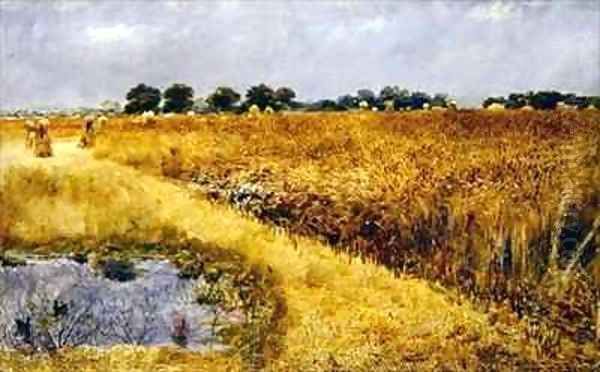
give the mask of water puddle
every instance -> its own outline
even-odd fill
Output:
[[[106,266],[101,270],[94,270],[86,263],[81,263],[65,258],[50,260],[28,260],[26,265],[10,267],[0,267],[0,347],[41,351],[53,350],[67,346],[110,346],[118,344],[153,345],[157,346],[176,345],[196,351],[217,350],[224,348],[216,335],[213,313],[214,307],[197,304],[194,288],[204,279],[187,279],[180,277],[178,269],[168,261],[152,260],[140,260],[128,265],[116,262]]]

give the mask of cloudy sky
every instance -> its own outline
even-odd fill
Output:
[[[393,84],[413,90],[448,93],[467,105],[478,104],[484,96],[506,94],[512,91],[555,89],[583,94],[600,94],[600,1],[396,1],[244,1],[240,2],[111,0],[86,2],[74,0],[53,1],[19,0],[0,0],[0,108],[94,105],[105,99],[123,100],[129,87],[141,82],[164,88],[175,82],[187,83],[195,89],[197,96],[205,96],[218,85],[229,85],[243,92],[251,84],[266,82],[275,87],[285,85],[293,87],[301,100],[332,98],[367,87],[377,91],[384,85]]]

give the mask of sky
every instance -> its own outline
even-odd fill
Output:
[[[542,1],[356,1],[189,1],[98,0],[89,2],[74,0],[0,0],[0,108],[95,106],[105,99],[124,101],[127,90],[141,82],[163,89],[174,83],[185,83],[193,87],[197,96],[204,97],[220,85],[231,86],[243,94],[249,86],[264,82],[273,87],[291,86],[302,101],[337,97],[366,87],[378,92],[385,84],[434,93],[448,93],[464,106],[478,105],[485,97],[519,91],[551,89],[588,95],[600,95],[600,1],[572,0]]]

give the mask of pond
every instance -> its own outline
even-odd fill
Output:
[[[118,344],[151,345],[158,346],[175,345],[197,351],[224,349],[224,345],[219,342],[213,307],[199,304],[196,300],[195,289],[204,279],[183,279],[176,267],[167,261],[159,260],[140,260],[127,263],[112,262],[101,269],[94,269],[88,264],[64,258],[50,260],[28,259],[25,265],[9,267],[0,267],[0,347],[15,349],[32,349],[36,351],[48,351],[67,346],[110,346]],[[124,275],[114,274],[124,271]]]

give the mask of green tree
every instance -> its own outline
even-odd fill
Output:
[[[249,107],[253,105],[257,105],[263,111],[267,106],[271,106],[272,108],[276,108],[277,102],[274,90],[270,87],[265,84],[261,83],[260,85],[250,87],[246,93],[246,99],[245,106]]]
[[[194,103],[193,99],[194,95],[194,90],[190,87],[184,84],[174,84],[166,90],[163,95],[165,99],[163,110],[165,112],[173,112],[178,113],[185,112],[191,109]]]
[[[589,105],[591,105],[598,109],[600,109],[600,96],[590,96],[592,97],[588,97],[588,101]]]
[[[288,87],[281,87],[276,90],[274,94],[276,99],[280,104],[289,106],[292,102],[296,95],[295,91]]]
[[[430,104],[430,103],[432,99],[430,95],[426,93],[415,91],[417,92],[413,92],[410,96],[410,106],[414,109],[421,109],[423,108],[425,104]]]
[[[394,109],[398,110],[399,109],[413,108],[412,107],[413,101],[411,96],[409,95],[405,95],[407,96],[401,96],[394,99]]]
[[[390,100],[395,100],[402,97],[406,97],[409,96],[409,91],[405,89],[401,89],[397,86],[386,86],[380,91],[379,98],[380,101],[383,102]]]
[[[583,109],[588,107],[590,104],[590,97],[580,96],[578,96],[574,94],[568,94],[564,96],[564,103],[570,105],[575,106],[579,109]]]
[[[358,98],[348,94],[344,95],[337,98],[337,105],[342,108],[346,109],[357,108],[358,106]]]
[[[448,94],[440,93],[436,93],[433,97],[430,102],[431,106],[442,107],[447,107],[448,103]]]
[[[334,101],[329,99],[323,99],[311,104],[309,110],[312,111],[343,111],[347,108],[340,106]]]
[[[210,95],[207,99],[207,103],[214,109],[218,111],[225,111],[230,110],[235,103],[239,102],[241,96],[236,91],[229,87],[218,87],[213,94]]]
[[[564,100],[564,96],[560,92],[554,91],[541,91],[537,92],[530,97],[530,105],[536,109],[547,110],[556,109],[557,103]]]
[[[500,96],[496,97],[489,97],[484,100],[482,104],[483,107],[486,108],[495,103],[504,105],[505,103],[506,105],[506,100],[504,97]]]
[[[515,93],[511,93],[508,97],[505,104],[506,108],[511,109],[518,109],[528,105],[528,100],[526,95],[525,94]]]
[[[376,98],[375,94],[372,90],[366,89],[361,89],[357,91],[357,94],[359,101],[365,101],[370,105],[368,106],[373,106],[376,102]]]
[[[142,83],[132,88],[126,95],[127,103],[125,106],[125,112],[129,114],[141,113],[145,111],[157,111],[159,105],[161,100],[161,93],[159,89],[146,85]]]

